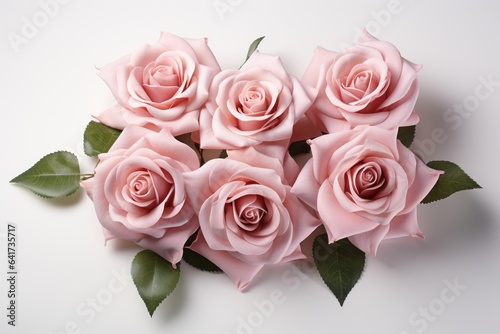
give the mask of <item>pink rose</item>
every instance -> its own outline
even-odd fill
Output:
[[[282,179],[285,184],[292,186],[300,173],[300,167],[291,155],[287,152],[282,159],[268,156],[258,151],[253,147],[249,147],[242,149],[228,150],[227,153],[229,159],[239,161],[255,167],[269,168],[275,170]]]
[[[237,149],[251,146],[271,156],[279,157],[283,155],[292,136],[293,127],[301,118],[310,105],[310,99],[298,80],[287,73],[278,57],[260,53],[256,50],[240,70],[225,70],[215,76],[211,86],[209,100],[200,115],[200,127],[201,147],[211,149]]]
[[[300,249],[300,243],[320,224],[291,192],[291,188],[283,183],[283,172],[268,168],[256,167],[227,158],[210,160],[198,170],[186,174],[186,187],[188,195],[199,218],[200,232],[190,248],[204,256],[221,268],[236,284],[239,290],[245,289],[257,273],[266,265],[281,263],[305,257]],[[265,163],[265,159],[258,162],[261,166]],[[275,163],[271,161],[271,166]]]
[[[208,96],[208,88],[213,77],[220,69],[215,57],[207,45],[207,39],[184,39],[170,33],[162,33],[157,43],[152,45],[146,45],[137,52],[119,59],[101,68],[98,75],[107,83],[119,104],[96,117],[103,123],[111,127],[122,129],[129,125],[135,125],[146,126],[156,130],[168,127],[172,128],[172,134],[177,135],[197,131],[199,126],[198,120],[199,111],[204,104]]]
[[[434,186],[441,172],[429,168],[396,139],[397,129],[389,130],[376,127],[361,126],[354,129],[322,136],[310,141],[312,157],[305,165],[292,189],[302,200],[317,211],[327,231],[330,243],[346,237],[355,245],[366,253],[375,255],[380,242],[384,239],[406,236],[423,236],[417,224],[416,207]]]
[[[198,228],[197,220],[193,209],[187,202],[184,180],[185,173],[199,167],[198,156],[191,148],[175,139],[169,131],[165,129],[158,133],[136,126],[130,126],[123,131],[108,153],[98,155],[100,162],[96,168],[94,177],[81,183],[94,203],[97,216],[105,231],[106,240],[115,237],[132,241],[155,252],[169,261],[175,266],[181,259],[185,242]]]
[[[358,125],[375,125],[389,129],[404,126],[415,125],[419,120],[414,108],[418,94],[417,73],[422,66],[413,64],[402,57],[396,47],[387,42],[378,40],[365,31],[359,42],[344,52],[337,53],[318,47],[311,62],[302,79],[302,83],[311,88],[311,93],[315,100],[307,115],[325,132],[331,133],[345,129],[351,129]]]

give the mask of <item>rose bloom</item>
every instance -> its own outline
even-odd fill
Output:
[[[292,186],[300,173],[300,167],[292,156],[287,151],[283,157],[270,157],[258,151],[253,147],[249,147],[242,149],[228,150],[227,153],[229,159],[240,161],[252,166],[255,167],[269,168],[275,170],[282,179],[283,183]]]
[[[169,131],[165,129],[158,133],[138,126],[132,126],[125,129],[108,152],[99,155],[100,162],[96,168],[94,177],[81,183],[94,203],[97,216],[104,229],[106,240],[116,237],[132,241],[145,248],[153,251],[171,262],[174,267],[181,259],[185,242],[198,228],[197,220],[192,207],[187,202],[184,180],[185,173],[199,167],[198,156],[191,148],[175,139]]]
[[[139,125],[158,130],[164,128],[170,127],[174,135],[183,134],[198,130],[198,124],[199,110],[204,104],[208,96],[208,89],[213,76],[221,70],[212,52],[207,45],[207,39],[184,39],[170,33],[162,33],[156,44],[143,46],[137,53],[123,57],[101,68],[98,74],[109,87],[119,104],[96,117],[103,123],[113,128],[122,129],[129,125]]]
[[[318,219],[314,218],[296,196],[290,192],[291,187],[283,183],[284,172],[268,168],[251,166],[245,163],[226,158],[210,160],[198,170],[186,174],[186,187],[188,195],[199,218],[200,229],[196,239],[189,248],[204,256],[222,269],[236,284],[239,290],[245,289],[254,277],[264,266],[305,258],[300,248],[300,244],[320,223]],[[258,164],[263,165],[263,158]]]
[[[417,224],[416,207],[435,185],[441,172],[429,168],[396,139],[398,129],[390,130],[367,126],[362,126],[354,129],[322,136],[310,141],[312,157],[305,165],[292,189],[302,200],[316,210],[327,231],[330,243],[348,237],[353,244],[366,253],[375,255],[378,247],[383,239],[407,236],[423,236]]]
[[[300,82],[294,77],[289,75],[284,68],[279,57],[265,54],[255,51],[240,70],[226,70],[219,73],[214,77],[210,90],[209,100],[200,115],[200,139],[202,148],[213,149],[237,149],[251,146],[271,156],[279,157],[283,155],[292,136],[293,127],[304,115],[311,102]]]
[[[324,132],[332,133],[339,130],[350,129],[358,125],[374,125],[388,129],[418,124],[419,119],[414,109],[418,94],[417,73],[421,67],[412,63],[401,57],[400,52],[390,43],[376,39],[365,30],[359,41],[344,52],[334,52],[318,47],[311,62],[302,79],[302,83],[310,89],[310,93],[314,100],[313,105],[306,115]]]

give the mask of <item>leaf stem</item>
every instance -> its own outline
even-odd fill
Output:
[[[95,176],[95,174],[90,174],[90,173],[88,174],[80,174],[82,182],[83,181],[87,180]]]

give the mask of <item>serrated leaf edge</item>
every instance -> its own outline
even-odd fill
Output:
[[[92,122],[95,122],[91,120],[87,125],[84,130],[82,135],[83,143],[83,149],[85,154],[90,157],[94,157],[98,155],[90,155],[90,154],[86,152],[85,141],[86,141],[85,139],[87,131]]]
[[[429,163],[434,162],[442,162],[451,163],[455,165],[469,178],[473,181],[476,186],[471,188],[463,189],[454,192],[445,197],[429,201],[425,200],[430,192],[434,189],[433,187],[420,203],[423,204],[428,204],[438,202],[447,198],[455,194],[456,193],[464,191],[478,189],[482,189],[482,187],[471,177],[457,164],[453,162],[445,160],[434,160],[427,162],[427,164],[426,164],[428,167],[433,169],[442,171],[443,170],[433,168],[433,167],[428,166]]]
[[[107,127],[107,128],[115,130],[121,132],[122,130],[111,127],[101,122],[95,121],[96,120],[91,120],[86,126],[82,136],[83,141],[83,145],[84,153],[89,157],[96,157],[100,154],[102,153],[106,153],[108,152],[103,152],[95,151],[99,153],[95,154],[89,154],[86,150],[85,144],[86,142],[86,134],[88,129],[92,123],[93,123]]]
[[[158,305],[152,309],[149,308],[146,302],[139,292],[139,290],[136,283],[134,279],[133,271],[133,267],[131,265],[131,272],[132,280],[141,299],[144,303],[150,315],[150,317],[152,317],[157,308],[163,303],[163,301],[175,291],[180,280],[180,263],[175,264],[179,269],[179,279],[175,281],[175,283],[171,291],[166,294],[160,301],[159,299]],[[145,250],[138,252],[134,257],[133,262],[137,257],[140,254],[144,251],[150,251],[154,253],[153,251],[145,249]],[[158,257],[159,255],[155,253]],[[166,261],[170,263],[170,262],[166,260]]]
[[[190,266],[198,270],[215,274],[218,274],[223,273],[223,270],[221,269],[215,264],[211,261],[207,259],[202,255],[190,249],[188,249],[188,250],[197,254],[202,257],[206,260],[208,261],[216,267],[219,269],[217,270],[212,270],[200,267],[195,265],[189,261],[187,261],[185,257],[182,258],[185,263],[186,263]],[[184,253],[186,250],[187,249],[184,249]]]
[[[415,140],[416,134],[416,125],[411,125],[409,126],[402,126],[398,128],[397,134],[397,138],[404,146],[408,148],[412,145]],[[412,133],[412,137],[411,142],[407,145],[405,145],[401,139],[399,137],[400,132],[399,132],[401,128],[409,128],[413,129]]]
[[[21,183],[16,180],[41,161],[48,156],[59,153],[67,153],[73,155],[76,159],[77,157],[74,153],[64,150],[57,150],[59,151],[52,152],[45,155],[36,162],[30,167],[23,172],[12,179],[8,182],[10,183],[18,185],[30,191],[37,196],[44,199],[50,199],[48,200],[55,199],[66,198],[71,196],[75,194],[80,188],[80,187],[77,188],[73,191],[72,192],[62,196],[53,197],[47,196],[45,196],[36,192],[25,186]],[[81,173],[76,174],[72,173],[74,174],[64,174],[61,176],[66,176],[77,175],[81,177]]]
[[[365,272],[366,266],[366,256],[363,262],[363,268],[359,275],[358,279],[356,281],[350,290],[346,293],[344,298],[341,301],[340,299],[330,287],[319,270],[319,269],[316,263],[317,260],[313,257],[314,262],[318,273],[322,280],[325,285],[335,297],[338,301],[342,308],[345,301],[351,292],[361,279],[363,276]],[[316,240],[314,240],[312,246],[312,254],[314,254],[314,247]],[[337,260],[333,262],[338,262],[338,257]],[[330,245],[332,244],[327,244]]]

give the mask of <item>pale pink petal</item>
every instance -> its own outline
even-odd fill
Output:
[[[206,162],[202,167],[190,172],[184,173],[185,184],[185,188],[187,196],[193,208],[197,212],[199,212],[205,200],[213,194],[208,181],[212,172],[219,164],[218,159],[214,159]]]
[[[414,67],[410,64],[407,61],[402,62],[401,76],[397,82],[397,84],[391,92],[391,94],[380,106],[381,110],[382,109],[400,101],[403,97],[407,96],[411,98],[405,98],[405,105],[412,105],[410,109],[412,111],[416,101],[416,96],[418,96],[418,91],[417,72]]]
[[[216,59],[211,50],[208,46],[206,38],[192,39],[194,38],[182,38],[178,36],[168,32],[162,32],[159,38],[157,43],[169,50],[181,50],[187,53],[192,58],[196,60],[201,64],[215,69],[220,70],[219,64],[218,64]]]
[[[376,256],[377,250],[381,242],[386,235],[389,229],[389,224],[384,226],[379,226],[369,231],[359,234],[354,235],[349,237],[350,242],[364,252],[372,256]]]
[[[274,74],[277,75],[280,80],[286,84],[289,84],[290,79],[288,74],[285,69],[281,61],[280,57],[268,54],[262,53],[258,50],[256,50],[245,63],[240,69],[242,72],[253,68],[258,68],[270,71]]]
[[[151,148],[153,150],[159,154],[172,159],[175,161],[180,162],[188,166],[190,170],[194,170],[200,167],[199,159],[197,153],[187,145],[179,141],[175,138],[173,133],[168,130],[161,130],[158,134],[151,134],[143,139],[147,141]]]
[[[413,110],[406,121],[402,122],[404,123],[400,125],[403,126],[408,126],[415,125],[419,123],[420,119],[418,115],[415,110]]]
[[[385,126],[389,118],[392,112],[393,111],[380,111],[380,110],[372,114],[366,113],[343,113],[344,118],[351,128],[361,125],[367,124],[381,127],[394,128],[394,124],[398,123],[390,123],[390,125]],[[338,126],[338,124],[334,124],[334,126]]]
[[[90,194],[98,218],[105,231],[106,240],[114,237],[130,240],[154,251],[175,263],[181,259],[183,243],[198,228],[197,221],[193,216],[194,212],[185,202],[182,172],[199,166],[196,155],[188,146],[177,141],[167,129],[159,133],[141,127],[127,126],[108,153],[99,154],[100,163],[96,168],[93,181],[86,180],[84,184]],[[148,179],[151,180],[144,183],[149,189],[138,197],[132,196],[127,189],[130,181],[135,181],[144,176]],[[164,182],[177,186],[173,194],[163,188]],[[148,207],[156,201],[158,202],[156,206]],[[169,236],[173,236],[174,240],[168,240]],[[151,189],[156,190],[153,194]]]
[[[303,84],[304,84],[310,87],[314,87],[316,92],[312,97],[314,101],[314,99],[321,86],[324,81],[326,70],[336,57],[338,53],[330,51],[318,46],[314,51],[313,57],[301,80]]]
[[[418,120],[413,110],[418,92],[416,76],[421,67],[402,58],[400,53],[394,45],[384,41],[380,41],[371,35],[365,30],[358,42],[342,53],[337,53],[318,48],[302,80],[303,84],[315,89],[308,88],[308,93],[314,100],[314,106],[306,113],[312,122],[323,131],[332,133],[352,128],[358,125],[365,124],[375,125],[389,129],[416,124]],[[355,92],[351,86],[343,86],[343,78],[350,78],[350,71],[360,66],[366,66],[375,79],[365,93],[361,90]],[[374,86],[378,81],[379,87]]]
[[[193,217],[190,221],[181,227],[171,228],[167,230],[165,234],[161,239],[157,239],[149,237],[146,237],[136,242],[141,246],[147,249],[150,249],[170,262],[175,269],[177,263],[182,259],[184,245],[190,236],[195,232],[198,227],[196,217]]]
[[[136,126],[130,126],[125,128],[110,149],[111,153],[118,150],[131,148],[131,147],[146,136],[152,133],[151,131],[142,127]]]
[[[93,196],[92,195],[93,193],[94,181],[93,177],[86,180],[80,182],[80,186],[84,189],[88,197],[92,200],[93,200]]]
[[[130,61],[130,55],[128,55],[118,59],[115,61],[104,66],[99,69],[98,75],[106,84],[110,89],[113,94],[118,101],[121,101],[122,99],[118,91],[122,91],[120,88],[123,84],[118,81],[123,80],[127,80],[129,75],[132,68],[128,65]],[[118,78],[116,73],[120,70],[122,75]]]
[[[211,68],[215,70],[220,71],[220,67],[212,51],[208,46],[208,38],[192,39],[186,38],[185,40],[191,45],[197,56],[198,61],[203,65]]]
[[[156,44],[147,44],[142,47],[136,52],[130,55],[130,65],[134,68],[144,68],[150,63],[154,61],[163,53],[168,50],[162,45]]]
[[[311,151],[314,162],[313,167],[315,179],[322,183],[322,180],[328,179],[330,175],[329,168],[331,157],[336,153],[341,156],[339,150],[343,145],[345,143],[350,143],[352,136],[352,132],[346,131],[342,131],[331,134],[324,135],[310,141]]]
[[[369,231],[379,226],[379,224],[354,213],[350,213],[340,206],[333,192],[329,183],[324,182],[320,187],[318,195],[318,202],[317,206],[320,217],[327,230],[330,243],[340,239]]]
[[[291,246],[290,250],[294,250],[287,255],[295,254],[295,256],[298,256],[297,250],[293,248],[293,246],[298,245],[308,237],[317,227],[321,225],[321,221],[312,215],[309,211],[298,199],[292,192],[291,194],[291,189],[288,189],[288,193],[284,205],[288,210],[291,220],[294,224],[293,225],[293,235],[291,243],[292,247]]]
[[[199,112],[195,111],[184,113],[178,118],[170,121],[166,121],[151,117],[146,117],[127,110],[128,109],[122,109],[123,113],[123,118],[128,124],[140,126],[153,129],[158,131],[162,129],[170,128],[174,136],[185,134],[199,129],[198,117],[198,113]]]
[[[104,111],[100,114],[98,116],[94,116],[95,118],[105,125],[112,128],[123,130],[128,124],[123,118],[124,108],[120,105],[116,105]]]
[[[417,210],[415,209],[408,213],[399,215],[394,218],[390,225],[390,228],[385,238],[386,239],[405,237],[409,236],[422,238],[424,237],[418,225],[417,216]]]
[[[295,249],[289,254],[284,257],[283,258],[281,262],[282,263],[290,262],[291,261],[307,259],[307,257],[302,251],[300,246]]]
[[[307,109],[311,106],[312,102],[311,98],[307,94],[306,90],[298,79],[294,77],[290,77],[292,83],[293,91],[292,89],[293,98],[294,114],[295,112],[294,122],[296,123],[304,116]]]
[[[271,155],[267,155],[257,150],[254,146],[251,146],[243,149],[229,150],[227,152],[229,159],[239,161],[245,163],[254,167],[258,167],[272,169],[285,181],[285,175],[283,165],[279,158],[276,158]]]
[[[398,141],[398,146],[401,156],[400,161],[403,167],[411,166],[415,166],[414,176],[414,181],[409,186],[405,209],[401,211],[401,214],[409,213],[421,202],[434,186],[439,178],[439,176],[444,172],[432,169],[426,165],[419,159],[407,148]]]
[[[283,164],[284,171],[285,175],[285,178],[284,183],[288,185],[293,185],[295,182],[300,172],[300,167],[294,159],[287,152],[284,159]]]
[[[317,210],[317,202],[320,185],[314,176],[313,167],[313,162],[311,158],[303,167],[292,188],[292,193],[296,194],[300,199],[312,208]]]
[[[308,139],[312,139],[322,135],[321,130],[317,128],[307,116],[303,116],[294,124],[293,133],[291,138],[291,142],[295,142]]]
[[[118,238],[108,230],[106,228],[102,228],[103,235],[105,240],[105,245],[107,245],[107,242],[110,240],[114,240],[112,239]]]
[[[198,234],[198,237],[189,248],[198,253],[201,254],[219,267],[234,281],[238,289],[241,291],[245,290],[255,276],[263,267],[263,265],[250,265],[232,256],[230,252],[213,250],[209,247],[201,234]]]

